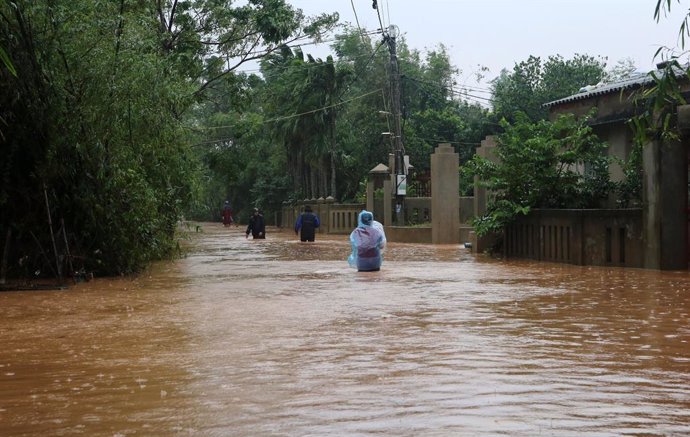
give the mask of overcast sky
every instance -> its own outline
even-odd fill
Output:
[[[422,50],[444,44],[447,48],[454,65],[463,71],[458,81],[472,86],[479,65],[488,67],[487,80],[497,76],[502,68],[512,69],[515,63],[525,60],[531,55],[545,57],[558,54],[570,59],[576,53],[607,57],[609,67],[624,58],[631,58],[639,70],[646,71],[654,67],[653,55],[660,46],[676,47],[678,43],[678,30],[690,2],[683,0],[682,6],[672,1],[672,13],[657,24],[653,17],[656,0],[377,0],[384,26],[396,24],[411,48]],[[286,0],[309,15],[325,12],[338,12],[342,20],[356,26],[353,4],[361,27],[371,30],[379,28],[379,19],[372,5],[372,0]],[[330,51],[326,46],[306,46],[303,51],[322,57]]]

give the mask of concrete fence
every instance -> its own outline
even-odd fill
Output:
[[[636,267],[643,267],[642,218],[642,209],[600,209],[598,210],[533,210],[529,215],[519,218],[515,223],[505,229],[504,253],[506,257],[531,259],[581,265]]]
[[[359,203],[347,204],[336,203],[332,198],[322,199],[304,200],[291,204],[285,203],[282,207],[278,223],[280,227],[291,229],[306,205],[309,205],[321,221],[321,225],[317,232],[335,234],[349,234],[357,225],[357,219],[359,212],[367,206]],[[410,197],[405,199],[405,219],[407,224],[418,225],[414,227],[402,227],[386,226],[387,237],[390,241],[431,244],[431,197]],[[459,197],[460,208],[459,215],[461,219],[460,230],[460,238],[456,243],[463,243],[469,241],[468,234],[471,228],[466,224],[472,216],[473,197]],[[374,199],[375,209],[374,214],[377,221],[384,223],[383,210],[383,199]]]

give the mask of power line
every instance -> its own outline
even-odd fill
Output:
[[[316,62],[312,63],[304,60],[304,64],[299,67],[302,68],[317,68],[329,66],[331,65],[325,62],[318,63]],[[292,65],[275,65],[270,67],[272,71],[289,69],[295,67]],[[234,72],[243,73],[262,72],[263,70],[264,69],[260,68],[255,69],[234,70],[236,71]],[[370,58],[372,55],[366,54],[368,55],[351,56],[350,59]],[[335,62],[348,62],[341,59],[336,59]]]
[[[475,92],[485,93],[489,94],[493,94],[493,92],[491,89],[478,87],[474,87],[466,85],[460,85],[459,87],[462,91],[462,89],[466,89]]]
[[[358,17],[354,3],[354,0],[350,0],[353,11],[355,18],[362,42],[365,43],[364,36],[359,22]]]
[[[231,59],[240,58],[250,56],[257,58],[261,56],[258,55],[265,55],[270,54],[275,52],[282,47],[287,47],[292,49],[299,48],[303,46],[316,45],[330,42],[334,42],[338,40],[337,38],[330,38],[332,39],[320,40],[318,41],[314,40],[312,41],[294,44],[285,44],[268,49],[253,51],[237,53],[230,56],[226,56],[226,58]],[[381,31],[377,30],[369,31],[363,33],[366,35],[372,35],[382,33]],[[253,70],[232,70],[235,71],[255,71]]]
[[[313,42],[303,44],[287,45],[285,46],[291,49],[300,48],[304,45],[314,45],[323,43],[328,42],[332,42],[337,41],[337,38],[328,40],[324,40],[320,42],[313,41]],[[233,71],[241,73],[261,72],[262,71],[261,67],[256,69],[252,69],[234,70]],[[367,36],[373,35],[382,33],[378,30],[373,31],[369,31],[363,33]],[[309,64],[305,63],[304,67],[320,67],[326,64]],[[286,69],[292,66],[276,66],[272,69]],[[369,55],[362,55],[360,56],[353,56],[352,59],[363,58]],[[268,53],[273,53],[277,51],[273,50]],[[262,53],[260,52],[254,52],[257,53]]]
[[[385,42],[386,41],[382,41],[376,48],[369,57],[369,58],[365,64],[356,75],[355,77],[349,85],[348,88],[357,81],[360,77],[360,73],[366,70],[369,65],[374,58],[379,49],[382,47]],[[340,97],[338,98],[342,97],[342,93]],[[343,93],[344,94],[345,90]]]
[[[491,103],[495,102],[494,99],[481,96],[474,95],[469,93],[465,91],[459,91],[450,86],[448,86],[418,79],[407,76],[404,76],[405,79],[415,82],[423,84],[430,85],[443,89],[447,91],[451,94],[461,97],[469,98],[477,100],[485,101]]]
[[[348,103],[355,100],[360,99],[373,94],[381,91],[381,88],[376,90],[372,91],[334,104],[304,112],[301,113],[278,117],[272,119],[264,120],[260,123],[267,123],[285,120],[310,114],[322,111]],[[231,128],[235,126],[227,125],[225,126],[212,126],[206,127],[203,129],[214,129]]]
[[[380,26],[381,32],[385,34],[384,27],[379,9],[377,4],[377,0],[373,0],[372,6],[374,10],[376,10]]]
[[[388,17],[388,25],[392,24],[390,14],[390,8],[388,0],[386,0],[385,10],[386,10]]]

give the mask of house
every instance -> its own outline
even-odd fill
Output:
[[[690,138],[690,105],[677,105],[675,110],[678,139],[654,138],[642,147],[642,188],[639,257],[641,267],[654,269],[669,270],[688,269],[688,255],[690,251],[688,201],[690,194],[688,183],[689,164],[688,149]],[[577,93],[546,104],[552,119],[563,113],[583,115],[596,107],[596,114],[591,124],[598,136],[609,144],[609,155],[628,160],[633,147],[633,132],[628,122],[636,113],[635,97],[640,95],[641,90],[647,89],[655,84],[654,78],[648,73],[640,73],[620,81],[599,86],[583,88]],[[652,73],[661,78],[666,71],[673,71],[678,79],[681,93],[687,98],[690,94],[690,83],[682,70],[669,68],[667,64],[659,64],[657,71]],[[625,178],[621,166],[614,164],[610,170],[612,180],[619,181]],[[615,207],[615,199],[609,199],[609,207]]]

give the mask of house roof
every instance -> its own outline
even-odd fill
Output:
[[[369,173],[389,173],[389,168],[383,164],[380,163],[372,169],[371,169]]]
[[[663,67],[649,72],[637,72],[626,78],[616,82],[586,86],[580,89],[579,93],[550,102],[544,104],[546,108],[575,101],[588,99],[592,97],[603,95],[630,89],[634,89],[654,82],[653,73],[658,77],[664,74],[663,65],[660,64],[656,67]],[[673,68],[675,76],[682,76],[686,74],[684,70],[679,68]]]

